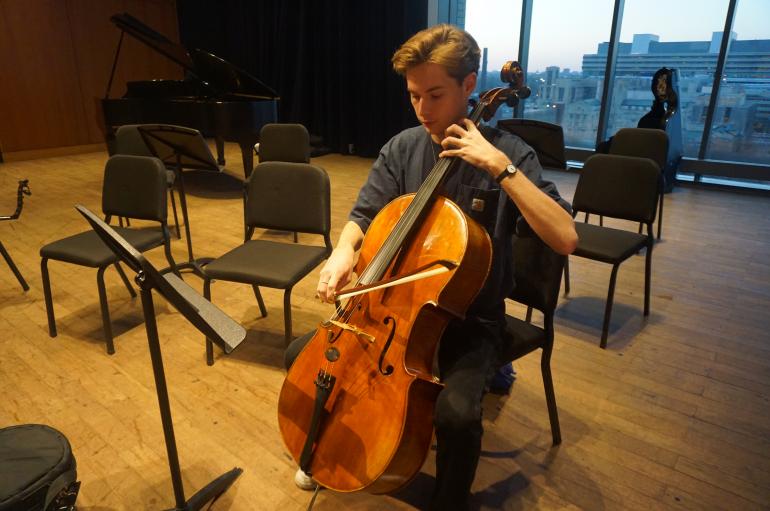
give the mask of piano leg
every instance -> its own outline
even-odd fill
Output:
[[[225,166],[224,149],[224,139],[219,137],[215,137],[215,141],[217,154],[217,163],[221,166]]]
[[[253,168],[253,155],[254,141],[247,141],[245,142],[238,142],[241,149],[244,170],[245,180],[249,177]]]

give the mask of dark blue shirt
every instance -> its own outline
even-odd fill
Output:
[[[485,285],[469,309],[468,314],[498,319],[504,311],[504,300],[514,288],[512,242],[520,214],[515,204],[487,172],[462,161],[453,174],[446,176],[441,193],[456,203],[464,212],[487,230],[492,242],[493,255],[491,269]],[[349,216],[365,233],[377,213],[392,200],[401,195],[416,192],[433,167],[442,147],[434,143],[425,129],[419,126],[402,131],[383,146]],[[507,132],[482,125],[480,129],[486,139],[503,152],[536,185],[555,200],[562,201],[554,184],[541,178],[542,169],[533,150],[519,138]]]

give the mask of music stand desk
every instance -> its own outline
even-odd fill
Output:
[[[77,205],[76,209],[83,215],[100,238],[126,265],[137,273],[136,281],[140,288],[145,322],[153,370],[176,505],[170,511],[199,511],[206,504],[215,500],[228,489],[242,472],[241,468],[236,467],[214,479],[188,499],[185,498],[162,359],[152,295],[153,288],[161,295],[203,334],[223,349],[226,353],[230,353],[245,338],[246,332],[240,325],[203,297],[173,273],[162,274],[123,238],[97,216],[82,205]]]
[[[180,202],[184,221],[188,252],[188,261],[177,265],[181,269],[190,269],[200,277],[204,277],[201,267],[212,260],[212,258],[194,258],[193,253],[183,174],[182,169],[202,170],[220,172],[220,168],[213,156],[205,140],[198,130],[180,126],[157,124],[159,125],[140,125],[137,129],[153,156],[159,158],[166,166],[174,169],[179,187]]]

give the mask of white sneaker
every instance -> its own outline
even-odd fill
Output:
[[[314,490],[316,488],[317,484],[313,479],[300,468],[298,468],[295,474],[294,481],[297,487],[303,490],[310,491]]]

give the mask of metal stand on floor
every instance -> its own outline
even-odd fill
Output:
[[[12,215],[4,216],[0,216],[0,221],[11,220],[17,219],[20,215],[23,208],[23,200],[25,195],[28,196],[31,194],[28,184],[28,180],[20,180],[18,184],[17,195],[17,206],[15,211]],[[29,286],[2,243],[0,241],[0,253],[3,257],[25,292],[29,290]]]
[[[172,420],[152,295],[153,288],[205,335],[229,353],[245,338],[245,330],[237,323],[172,273],[162,274],[156,269],[137,251],[97,216],[79,204],[77,209],[88,221],[100,237],[119,257],[127,266],[137,272],[136,281],[140,287],[149,347],[157,393],[175,500],[175,506],[168,511],[197,511],[218,498],[229,488],[243,471],[236,467],[214,479],[188,499],[185,497]]]
[[[202,266],[210,262],[213,258],[195,258],[193,252],[183,173],[182,168],[189,169],[219,172],[220,168],[200,132],[194,129],[170,125],[142,125],[137,128],[143,139],[152,154],[160,159],[168,166],[173,166],[179,190],[179,195],[183,218],[188,252],[188,261],[178,264],[178,269],[191,269],[198,277],[203,277]]]

